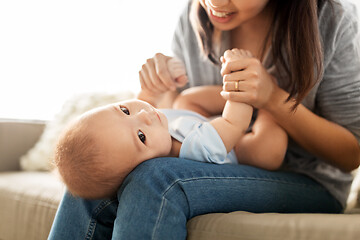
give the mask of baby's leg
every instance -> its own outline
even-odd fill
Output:
[[[198,113],[206,117],[208,117],[221,114],[225,104],[225,100],[221,97],[220,93],[222,90],[222,86],[201,86],[199,87],[193,87],[183,91],[179,95],[175,100],[173,106],[174,109],[184,109],[193,111]]]
[[[252,132],[245,134],[236,145],[234,149],[239,163],[258,167],[269,170],[276,170],[282,165],[286,152],[288,141],[288,137],[284,129],[281,128],[272,118],[270,114],[262,110],[259,110],[257,118],[252,128]]]

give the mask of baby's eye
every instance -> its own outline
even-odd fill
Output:
[[[146,138],[145,134],[140,130],[138,130],[138,133],[137,133],[140,140],[142,142],[145,144]]]
[[[124,106],[121,105],[119,106],[121,111],[123,111],[126,115],[130,115],[130,113],[128,109],[129,108],[127,108]]]

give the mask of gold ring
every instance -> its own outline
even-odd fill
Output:
[[[235,91],[239,91],[239,82],[237,81],[235,81]]]

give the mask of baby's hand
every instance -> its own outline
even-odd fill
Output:
[[[250,51],[235,48],[230,50],[225,51],[224,55],[220,58],[222,65],[221,71],[221,75],[223,76],[230,73],[234,71],[239,71],[238,67],[239,63],[245,59],[251,58],[253,57]]]
[[[178,87],[183,87],[188,81],[187,75],[186,74],[186,70],[184,64],[179,58],[174,57],[167,61],[167,63],[168,69],[170,73],[171,76],[175,82],[175,85]]]

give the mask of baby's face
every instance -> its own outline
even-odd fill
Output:
[[[168,131],[168,121],[165,115],[144,101],[136,100],[130,100],[94,109],[83,116],[80,122],[84,131],[88,131],[95,136],[96,141],[105,154],[104,159],[112,159],[109,166],[111,167],[131,170],[143,161],[156,157],[167,156],[170,152],[172,144],[171,137]]]

